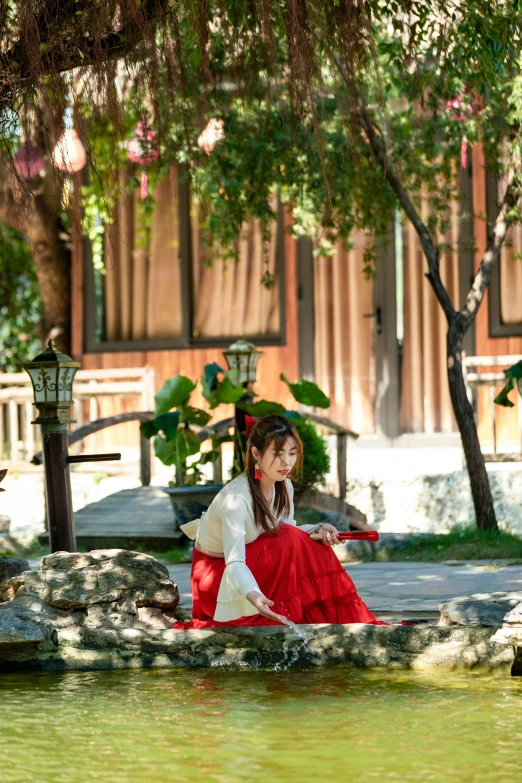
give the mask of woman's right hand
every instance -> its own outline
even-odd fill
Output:
[[[255,591],[250,591],[246,596],[250,603],[257,609],[258,613],[267,618],[283,624],[285,623],[285,618],[282,616],[277,614],[269,608],[275,603],[259,592]]]

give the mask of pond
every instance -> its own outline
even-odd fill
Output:
[[[213,781],[220,783],[276,783],[321,781],[359,783],[426,783],[521,783],[520,738],[522,734],[522,679],[479,674],[394,672],[337,667],[326,669],[281,671],[173,670],[0,674],[0,780],[4,783],[167,783]]]

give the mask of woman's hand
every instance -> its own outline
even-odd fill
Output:
[[[259,592],[255,591],[250,591],[246,596],[250,603],[257,609],[258,613],[267,618],[283,624],[285,623],[285,618],[271,611],[270,607],[275,603]]]
[[[341,543],[337,536],[338,530],[332,525],[327,523],[323,523],[317,533],[322,536],[322,543],[326,545],[331,546]]]

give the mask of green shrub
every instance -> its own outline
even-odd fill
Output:
[[[297,419],[293,419],[292,423],[295,427],[303,443],[304,450],[303,471],[301,479],[296,485],[296,499],[297,501],[305,490],[316,487],[317,485],[322,484],[330,469],[330,460],[325,439],[318,433],[314,424],[309,421]]]

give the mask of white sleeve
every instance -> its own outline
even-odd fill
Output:
[[[294,489],[292,481],[290,479],[286,479],[286,485],[289,497],[290,503],[290,508],[288,517],[283,521],[287,524],[297,526],[294,516],[295,511],[294,508]],[[309,532],[317,526],[310,524],[305,524],[303,525],[298,525],[299,529],[305,532]]]
[[[245,541],[246,529],[245,524],[248,511],[246,501],[238,495],[230,495],[224,500],[221,511],[222,516],[223,548],[226,566],[222,581],[224,580],[229,586],[235,588],[242,597],[246,596],[248,592],[253,591],[261,592],[252,573],[246,564],[246,546]]]

